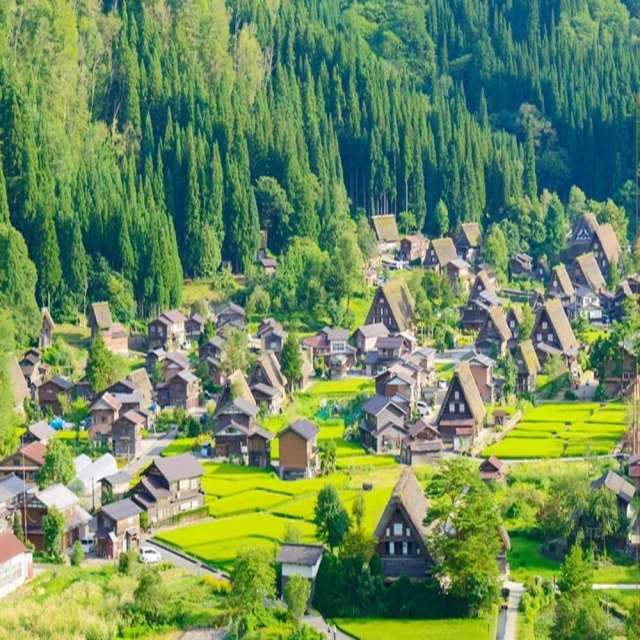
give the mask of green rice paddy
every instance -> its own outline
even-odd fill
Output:
[[[486,457],[492,455],[505,459],[548,458],[571,457],[609,454],[622,439],[627,428],[625,407],[619,403],[601,406],[597,403],[548,403],[526,411],[521,422],[505,436],[503,440],[485,449],[482,455]]]

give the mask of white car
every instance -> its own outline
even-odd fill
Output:
[[[160,554],[156,549],[149,547],[141,547],[139,551],[139,559],[141,563],[148,564],[155,564],[161,562],[162,558]]]
[[[80,539],[81,549],[85,554],[92,553],[95,545],[94,538],[90,537],[84,537]]]
[[[416,406],[418,414],[422,417],[427,416],[430,412],[430,408],[426,401],[417,401]]]

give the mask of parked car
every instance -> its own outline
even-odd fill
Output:
[[[93,537],[84,537],[80,539],[82,551],[86,554],[94,552],[95,543]]]
[[[418,414],[422,417],[423,417],[430,414],[431,410],[429,405],[424,401],[420,400],[416,402],[416,407]]]
[[[141,547],[139,551],[139,561],[145,564],[155,564],[161,562],[162,560],[160,553],[155,549],[151,547]]]

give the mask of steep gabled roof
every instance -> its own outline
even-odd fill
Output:
[[[572,272],[578,268],[580,269],[585,278],[590,289],[596,292],[598,292],[606,287],[606,281],[599,267],[594,254],[591,252],[577,257]]]
[[[544,306],[540,309],[539,313],[546,309],[547,315],[561,345],[563,351],[565,351],[577,348],[578,344],[564,309],[559,299],[553,299],[545,302]]]
[[[66,391],[70,390],[73,386],[72,382],[68,380],[56,375],[50,381],[63,390]]]
[[[97,302],[92,304],[92,314],[95,320],[96,326],[100,329],[108,329],[113,323],[111,314],[108,302]]]
[[[609,262],[614,261],[618,264],[622,252],[619,243],[612,225],[608,222],[597,227],[594,231],[594,240],[597,238]]]
[[[433,248],[440,266],[443,267],[450,262],[457,258],[457,252],[452,239],[447,237],[448,238],[441,238],[432,240],[428,248]]]
[[[101,511],[111,519],[117,522],[119,522],[126,519],[140,514],[143,510],[142,508],[130,499],[126,498],[106,505],[102,507]]]
[[[386,299],[395,322],[401,331],[409,329],[416,319],[415,308],[415,303],[406,282],[402,279],[395,279],[387,282],[379,287],[379,291],[383,294]]]
[[[283,389],[286,385],[287,381],[281,370],[279,361],[273,352],[269,351],[261,356],[256,363],[256,368],[261,367],[267,379],[269,385],[276,389]]]
[[[41,314],[43,321],[43,323],[45,323],[49,325],[52,331],[55,329],[55,324],[52,318],[49,310],[48,307],[42,307],[41,310]]]
[[[574,297],[575,290],[571,281],[564,262],[554,266],[547,290],[547,294],[550,292],[551,284],[556,277],[559,286],[563,294],[570,298]]]
[[[478,422],[482,422],[486,414],[486,410],[468,362],[463,361],[454,372],[445,397],[442,403],[436,422],[438,424],[442,415],[449,403],[449,398],[453,389],[455,380],[458,380],[465,400],[474,418]]]
[[[525,340],[518,345],[518,350],[522,360],[522,367],[519,366],[520,372],[529,375],[535,375],[540,371],[541,366],[532,342],[531,340]],[[516,362],[520,359],[516,356]]]
[[[512,337],[512,333],[508,325],[504,310],[501,306],[497,306],[490,309],[484,325],[480,332],[480,336],[488,325],[489,321],[491,321],[496,331],[503,342],[508,340]]]
[[[469,246],[474,248],[479,246],[481,242],[482,236],[479,224],[476,222],[466,222],[461,225],[460,236],[463,236]]]
[[[376,235],[378,242],[397,242],[399,238],[395,215],[382,215],[380,216],[373,216],[371,219],[371,223]]]
[[[21,406],[29,396],[29,389],[21,368],[14,354],[9,355],[9,381],[15,407]]]
[[[408,522],[414,529],[418,539],[424,543],[424,536],[427,532],[423,522],[426,516],[429,503],[412,469],[407,467],[403,470],[402,474],[395,487],[374,532],[374,537],[380,540],[385,534],[386,529],[397,510],[405,516]]]

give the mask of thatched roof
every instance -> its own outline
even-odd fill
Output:
[[[553,268],[547,291],[547,295],[548,295],[553,282],[557,279],[558,286],[563,294],[570,298],[572,298],[575,294],[575,290],[572,283],[564,263],[560,263]]]
[[[113,323],[111,314],[108,302],[97,302],[92,304],[92,308],[91,312],[96,326],[100,329],[108,329]]]
[[[399,238],[395,215],[381,215],[371,217],[371,224],[375,232],[378,242],[397,242]]]
[[[278,359],[272,351],[268,351],[259,358],[256,363],[255,368],[261,367],[270,385],[276,389],[281,389],[285,387],[287,383],[286,377],[282,373]]]
[[[386,529],[397,510],[401,511],[405,515],[407,520],[413,527],[421,539],[425,536],[426,530],[423,523],[429,504],[427,499],[413,471],[407,467],[403,472],[394,489],[374,532],[374,537],[380,539],[384,536]]]
[[[46,307],[42,307],[41,310],[41,314],[43,319],[43,323],[45,323],[49,325],[51,329],[51,330],[55,329],[55,324],[51,316],[49,309]]]
[[[575,282],[578,269],[583,275],[589,288],[593,291],[598,292],[606,287],[606,281],[599,267],[594,254],[592,252],[582,255],[577,258],[572,268],[572,276]]]
[[[553,299],[547,301],[538,313],[546,312],[549,321],[557,336],[563,351],[574,349],[578,347],[578,344],[560,299]]]
[[[384,296],[388,303],[392,315],[401,332],[411,328],[416,320],[415,303],[405,280],[401,279],[395,279],[387,282],[380,286],[379,291]]]
[[[608,223],[598,226],[594,231],[594,236],[592,241],[592,245],[597,239],[599,242],[605,255],[610,262],[614,261],[618,264],[622,251],[612,225]]]
[[[453,240],[450,238],[439,238],[431,241],[429,248],[433,248],[440,266],[443,267],[457,258],[457,252]]]
[[[470,247],[477,247],[481,244],[482,235],[479,224],[475,222],[468,222],[461,225],[460,233],[466,240]]]
[[[18,408],[23,406],[24,401],[29,397],[29,390],[28,386],[16,357],[13,354],[9,356],[9,378],[10,386],[14,401],[13,406]]]
[[[518,351],[516,357],[516,364],[517,362],[519,372],[529,375],[535,375],[540,371],[541,366],[532,342],[531,340],[526,340],[518,345]]]
[[[449,384],[445,397],[441,405],[439,413],[435,423],[439,424],[441,418],[450,401],[450,397],[454,388],[454,382],[458,380],[465,401],[469,407],[474,419],[478,423],[482,423],[486,415],[486,410],[476,383],[471,370],[469,362],[463,361],[454,372],[453,377]]]
[[[503,307],[499,306],[491,308],[485,322],[485,323],[492,322],[495,329],[503,342],[508,340],[512,337],[512,333],[508,325]]]

